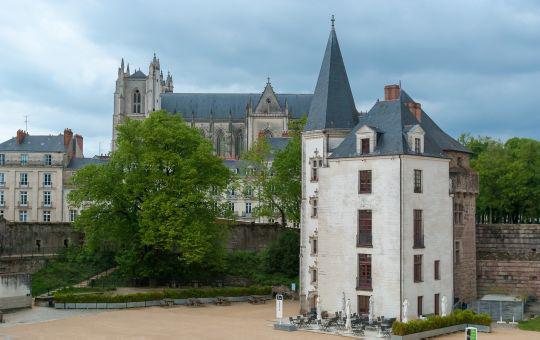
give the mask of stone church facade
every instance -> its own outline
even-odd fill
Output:
[[[113,128],[111,149],[115,151],[117,134],[116,127],[126,119],[144,119],[153,111],[163,109],[173,114],[180,114],[185,121],[193,127],[198,128],[205,137],[212,142],[216,155],[226,159],[238,159],[243,150],[250,148],[259,136],[272,137],[287,137],[289,120],[298,118],[307,113],[311,102],[312,94],[280,94],[275,92],[269,78],[262,93],[174,93],[173,80],[170,74],[164,77],[158,58],[154,55],[148,70],[148,74],[144,74],[140,69],[131,73],[129,67],[125,68],[123,59],[118,71],[114,101]]]

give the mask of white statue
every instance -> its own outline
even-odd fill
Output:
[[[406,298],[403,302],[402,315],[402,322],[404,322],[404,323],[408,322],[407,313],[408,315],[408,306],[409,304],[407,299]]]
[[[446,296],[443,296],[441,300],[441,316],[446,316],[447,314],[446,309],[447,311],[447,300]]]
[[[347,331],[350,332],[352,331],[351,316],[351,303],[350,299],[347,299],[346,304],[346,322],[345,326]]]
[[[322,320],[321,309],[320,298],[321,297],[317,296],[316,301],[316,306],[317,320]]]
[[[374,312],[374,298],[372,294],[369,299],[369,316],[368,314],[369,321],[370,326],[373,322]]]

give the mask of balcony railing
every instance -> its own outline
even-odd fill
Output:
[[[52,182],[44,183],[46,182],[42,183],[42,187],[47,188],[52,188]]]
[[[372,247],[372,234],[370,233],[361,233],[356,235],[356,241],[357,247]]]
[[[372,290],[372,279],[369,277],[357,277],[356,280],[356,289],[359,290]]]
[[[41,207],[44,208],[51,208],[53,207],[52,202],[41,202]]]

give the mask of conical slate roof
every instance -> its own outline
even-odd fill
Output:
[[[311,104],[305,129],[305,131],[319,130],[329,128],[352,129],[355,124],[355,120],[357,112],[345,68],[334,27],[332,27],[326,48],[313,98]]]

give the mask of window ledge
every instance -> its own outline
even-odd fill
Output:
[[[373,245],[371,244],[357,244],[356,247],[359,248],[373,248]]]
[[[413,249],[425,249],[425,246],[423,245],[415,245],[414,244]]]
[[[422,280],[418,281],[416,280],[415,279],[414,283],[421,283],[425,281]]]

